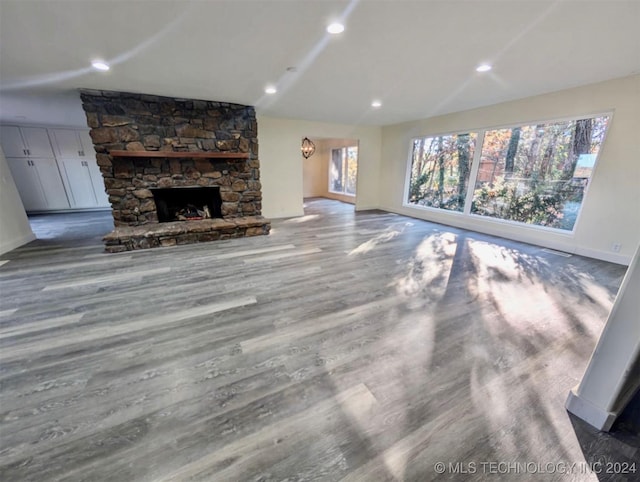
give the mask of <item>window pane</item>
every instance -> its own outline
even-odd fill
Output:
[[[332,149],[331,153],[332,152],[330,168],[330,176],[329,185],[330,191],[339,192],[343,192],[343,184],[342,149]]]
[[[422,138],[414,140],[413,147],[408,203],[421,206],[425,206],[463,212],[477,135],[476,133],[462,134]]]
[[[346,185],[345,192],[349,194],[356,195],[357,168],[357,157],[358,147],[347,147],[346,150],[347,165],[346,180]]]
[[[573,229],[604,135],[609,117],[600,117],[487,131],[484,140],[471,210],[475,214],[519,222],[568,230]]]
[[[329,167],[329,191],[344,194],[356,195],[357,165],[357,159],[358,149],[356,145],[351,147],[339,148],[331,150],[331,161]]]

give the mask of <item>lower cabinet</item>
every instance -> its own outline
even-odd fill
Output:
[[[110,207],[108,197],[105,192],[103,179],[99,169],[95,161],[84,159],[58,159],[63,181],[68,194],[70,204],[72,208],[85,208]]]
[[[40,211],[70,209],[70,206],[57,164],[56,159],[41,158],[39,159],[7,158],[8,163],[26,211]]]

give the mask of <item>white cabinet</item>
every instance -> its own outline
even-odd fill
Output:
[[[32,161],[19,158],[7,158],[7,161],[21,198],[26,211],[34,211],[42,209],[46,204],[46,199],[35,168],[31,165]]]
[[[5,156],[9,158],[27,157],[25,145],[19,127],[13,126],[2,126],[0,129],[0,140]]]
[[[30,159],[16,158],[7,158],[10,169],[26,211],[39,211],[69,209],[69,204],[55,158]]]
[[[46,128],[36,127],[2,126],[0,129],[0,140],[6,157],[19,158],[52,158],[54,155]]]
[[[102,175],[96,162],[93,144],[87,130],[55,128],[57,129],[49,129],[54,149],[63,178],[64,185],[69,195],[69,200],[72,208],[86,208],[109,207],[110,205],[106,194]]]
[[[87,159],[88,168],[91,178],[91,180],[96,198],[98,207],[103,207],[110,208],[111,206],[108,195],[107,194],[103,176],[95,159]]]
[[[103,178],[96,161],[95,152],[89,131],[85,129],[28,127],[24,126],[0,126],[0,141],[11,168],[16,185],[27,211],[41,211],[67,209],[108,208],[110,204],[105,189]]]
[[[109,207],[108,197],[105,192],[103,178],[95,161],[79,159],[63,159],[58,161],[63,173],[63,180],[69,196],[69,200],[72,208],[84,208]]]
[[[72,129],[49,129],[56,157],[61,158],[94,158],[94,151],[92,141],[87,131]]]

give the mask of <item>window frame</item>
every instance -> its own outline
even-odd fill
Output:
[[[490,126],[432,133],[410,137],[406,166],[402,203],[403,208],[440,214],[462,218],[468,218],[491,224],[529,229],[539,232],[543,231],[573,237],[580,222],[586,199],[593,181],[597,173],[602,151],[605,146],[615,111],[609,110],[571,116],[553,118],[541,120],[530,120]],[[595,118],[608,117],[607,125],[605,129],[600,147],[593,166],[592,172],[584,192],[583,200],[580,205],[573,228],[570,230],[486,216],[479,214],[471,213],[473,198],[477,180],[486,132],[495,130],[508,129],[539,124],[549,124]],[[469,176],[469,181],[464,208],[462,212],[433,207],[414,204],[408,202],[412,171],[414,144],[418,139],[476,133],[476,144]]]

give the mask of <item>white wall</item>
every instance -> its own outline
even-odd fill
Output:
[[[0,254],[7,252],[31,241],[36,238],[32,231],[21,200],[1,146],[0,149]]]
[[[629,77],[452,114],[384,127],[382,131],[382,153],[380,178],[385,180],[385,189],[379,192],[380,208],[387,210],[429,220],[536,244],[578,254],[625,264],[629,263],[636,247],[640,242],[640,143],[638,137],[640,130],[640,74]],[[481,219],[457,216],[451,213],[420,210],[403,207],[404,184],[411,139],[420,136],[462,131],[496,126],[613,111],[613,118],[574,234],[554,233],[533,228],[512,226]],[[620,253],[614,253],[611,249],[613,242],[622,244]]]
[[[316,145],[316,151],[311,157],[302,160],[303,170],[303,195],[305,198],[312,197],[319,197],[323,196],[326,189],[326,185],[327,174],[325,168],[324,149],[325,151],[324,140],[315,138],[311,141]]]
[[[378,208],[381,141],[381,128],[376,126],[356,126],[264,117],[258,116],[259,157],[261,162],[261,177],[263,197],[263,215],[268,218],[277,218],[303,215],[303,158],[300,151],[301,139],[305,137],[313,138],[346,138],[359,140],[358,176],[356,210]]]
[[[633,367],[637,365],[640,354],[640,297],[640,269],[640,247],[636,253],[623,281],[604,329],[592,356],[584,376],[578,387],[572,390],[566,404],[567,409],[600,430],[608,431],[640,384],[640,380],[633,378]]]
[[[70,92],[58,93],[30,94],[4,93],[0,94],[0,104],[2,108],[0,112],[0,122],[11,124],[35,124],[44,126],[69,127],[76,127],[87,128],[86,116],[83,110],[79,92],[74,91]],[[5,114],[9,112],[21,112],[19,117],[9,117]]]

